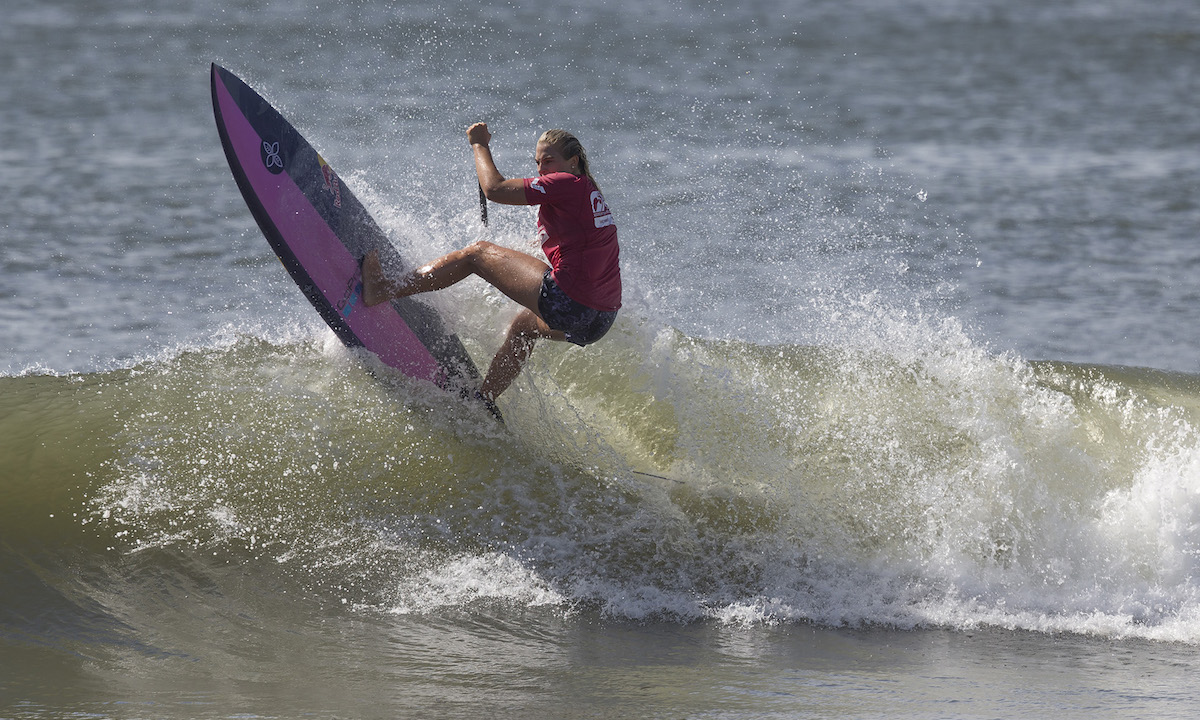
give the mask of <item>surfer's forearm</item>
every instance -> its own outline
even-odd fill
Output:
[[[490,151],[491,134],[486,123],[479,122],[471,125],[466,132],[468,140],[473,150],[478,181],[480,186],[486,194],[504,181],[505,179],[496,167]]]
[[[502,204],[517,205],[524,205],[528,204],[525,198],[524,180],[520,178],[514,179],[506,179],[497,168],[487,142],[476,142],[475,137],[469,134],[471,138],[479,186],[488,200]]]
[[[496,166],[488,145],[477,143],[472,145],[478,182],[491,199],[489,191],[501,185],[506,180]]]

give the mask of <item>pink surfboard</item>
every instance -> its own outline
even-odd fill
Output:
[[[377,355],[383,363],[411,377],[430,381],[450,391],[469,395],[478,384],[479,373],[457,336],[448,333],[434,309],[410,297],[368,308],[361,303],[361,258],[372,249],[378,250],[385,267],[406,269],[412,266],[399,257],[381,229],[334,170],[275,108],[233,73],[213,63],[211,71],[212,98],[217,127],[232,173],[257,223],[288,272],[325,321],[347,346],[364,348]]]

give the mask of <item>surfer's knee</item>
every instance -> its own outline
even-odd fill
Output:
[[[513,350],[527,355],[539,339],[552,338],[553,333],[538,316],[528,309],[522,309],[510,322],[507,333],[507,343]]]
[[[508,335],[516,341],[522,344],[532,345],[540,336],[536,315],[524,308],[512,320],[509,325]]]
[[[463,254],[474,262],[481,258],[490,254],[494,254],[499,246],[487,240],[477,240],[465,247],[462,251]]]
[[[529,309],[525,308],[511,320],[508,334],[515,340],[530,347],[539,339],[565,340],[565,336],[560,331],[552,330],[543,319]]]

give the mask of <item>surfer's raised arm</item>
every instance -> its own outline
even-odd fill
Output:
[[[478,181],[487,199],[498,203],[512,205],[527,205],[523,179],[505,179],[496,167],[490,151],[491,134],[485,123],[480,122],[472,125],[467,129],[467,136],[473,150]]]

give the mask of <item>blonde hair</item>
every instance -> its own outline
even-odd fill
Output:
[[[537,142],[552,145],[558,150],[566,160],[576,156],[579,160],[579,167],[582,174],[589,178],[599,191],[599,186],[590,170],[590,166],[586,152],[579,140],[572,134],[564,130],[558,129],[549,129],[544,132]]]

